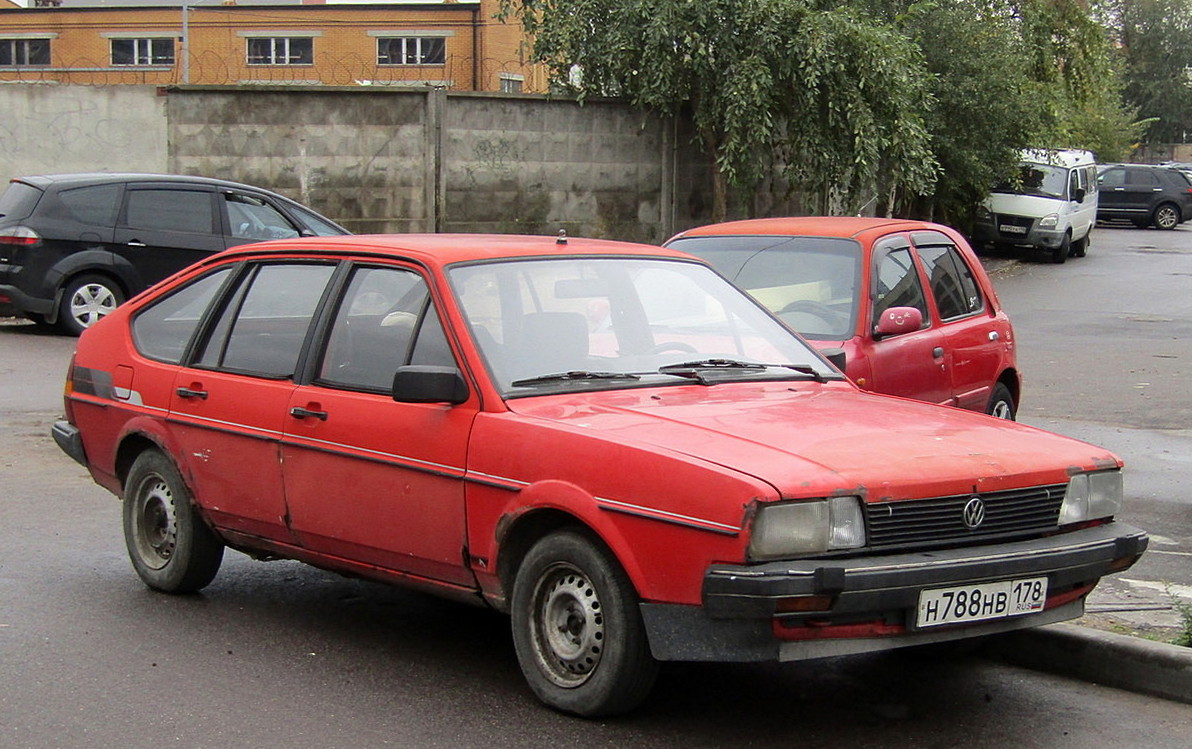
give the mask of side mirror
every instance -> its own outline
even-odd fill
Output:
[[[423,365],[407,365],[398,368],[393,381],[392,396],[395,401],[407,403],[443,403],[456,404],[465,402],[469,396],[468,386],[460,371],[454,367]]]
[[[919,330],[923,324],[923,315],[919,309],[912,307],[892,307],[883,312],[880,316],[874,330],[874,336],[879,339],[887,337],[900,335]]]
[[[1086,190],[1082,188],[1078,188],[1073,191],[1072,199],[1073,201],[1079,203],[1083,202],[1086,196]]]

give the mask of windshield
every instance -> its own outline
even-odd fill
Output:
[[[1019,166],[1019,172],[1015,180],[1004,182],[994,188],[995,193],[1017,194],[1062,199],[1066,197],[1066,189],[1068,181],[1068,169],[1039,163],[1024,163]]]
[[[796,237],[762,236],[708,236],[682,238],[672,242],[668,246],[703,258],[735,284],[745,290],[796,331],[812,340],[841,341],[854,336],[859,305],[861,247],[855,240],[840,238],[800,236]]]
[[[508,396],[532,395],[547,391],[615,388],[697,381],[705,384],[744,379],[816,379],[840,377],[815,352],[732,285],[701,264],[687,261],[632,258],[580,258],[568,257],[455,266],[448,274],[461,308],[495,383]]]

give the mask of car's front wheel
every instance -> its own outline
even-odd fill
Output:
[[[169,593],[190,593],[201,589],[211,582],[221,566],[224,548],[222,543],[197,514],[189,490],[174,464],[158,450],[146,450],[134,461],[125,484],[123,503],[123,526],[126,545],[133,566],[139,577],[151,588]]]
[[[110,313],[126,299],[121,287],[106,276],[95,274],[85,274],[71,280],[63,290],[58,317],[58,324],[65,332],[77,336],[100,319]]]
[[[606,548],[579,531],[567,530],[544,537],[530,549],[515,576],[511,605],[513,639],[521,668],[534,694],[551,708],[589,718],[626,712],[640,704],[649,693],[659,669],[650,652],[634,586]]]

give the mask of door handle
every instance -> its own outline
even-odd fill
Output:
[[[290,409],[290,415],[296,418],[302,419],[309,418],[316,418],[322,421],[326,421],[328,418],[328,412],[312,410],[300,407],[294,407]]]
[[[934,357],[938,359],[944,357],[944,349],[941,347],[935,347],[932,352]]]
[[[1000,340],[1000,334],[996,331],[991,331],[988,335],[989,341],[994,342]]]
[[[132,240],[129,240],[126,244],[133,247],[143,247],[147,246],[145,243],[135,239]]]
[[[208,396],[208,392],[204,390],[195,389],[184,387],[180,387],[176,389],[176,394],[183,399],[197,398],[205,400]]]

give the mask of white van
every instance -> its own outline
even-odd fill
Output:
[[[1086,254],[1091,232],[1096,220],[1098,199],[1096,162],[1092,152],[1080,150],[1025,150],[1022,155],[1018,178],[997,186],[979,207],[974,230],[975,243],[1006,249],[1014,247],[1031,247],[1045,252],[1052,262],[1063,263],[1069,256],[1082,257]]]

